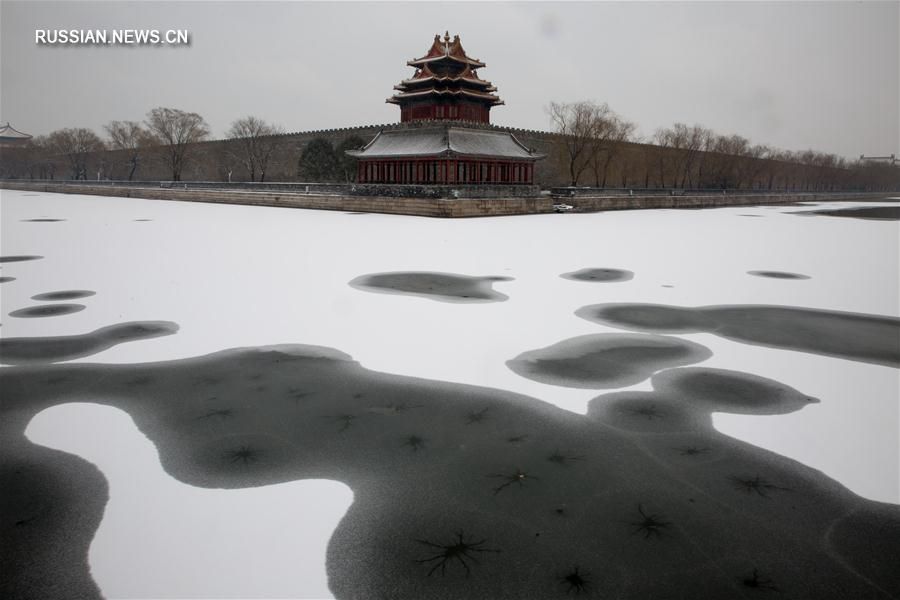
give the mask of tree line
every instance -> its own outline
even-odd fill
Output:
[[[40,179],[66,178],[76,180],[109,179],[115,174],[132,182],[140,173],[141,166],[149,162],[164,165],[172,181],[181,181],[187,165],[203,151],[200,143],[209,140],[210,127],[200,114],[172,108],[158,107],[149,111],[144,121],[112,121],[104,126],[105,139],[89,128],[64,128],[32,139],[22,146],[4,149],[0,177]],[[233,121],[227,132],[227,150],[214,157],[229,182],[237,169],[252,182],[264,182],[282,142],[283,128],[254,116],[247,116]],[[336,148],[324,139],[313,140],[304,150],[297,167],[297,175],[311,181],[355,180],[357,163],[343,151],[361,147],[366,142],[358,137],[350,137]]]
[[[547,185],[591,186],[601,188],[748,189],[816,191],[849,189],[900,190],[900,169],[889,165],[852,160],[813,150],[793,152],[753,143],[739,135],[722,135],[700,125],[677,124],[656,130],[648,139],[636,135],[637,127],[604,103],[586,102],[551,103],[547,110],[556,135],[535,140],[550,157],[538,164],[539,181]],[[322,136],[301,144],[284,133],[283,128],[252,115],[232,121],[224,140],[210,140],[210,127],[200,114],[159,106],[149,111],[143,121],[112,121],[104,126],[104,138],[88,128],[64,128],[36,138],[21,146],[0,151],[0,178],[56,179],[61,178],[81,180],[169,178],[173,181],[214,177],[224,181],[264,182],[270,178],[316,182],[351,182],[356,180],[356,160],[344,152],[361,147],[368,141],[355,134],[331,141]]]
[[[723,135],[701,125],[690,126],[682,123],[657,129],[648,140],[636,136],[636,125],[616,113],[605,103],[584,101],[568,103],[551,103],[546,109],[559,139],[560,154],[570,186],[663,188],[672,189],[752,189],[820,191],[838,189],[900,189],[900,169],[890,165],[861,161],[849,161],[836,155],[812,150],[794,152],[754,143],[738,134]]]

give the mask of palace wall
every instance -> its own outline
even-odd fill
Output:
[[[853,170],[823,167],[698,152],[689,182],[678,173],[678,165],[684,163],[683,151],[651,145],[626,142],[617,144],[613,160],[598,173],[587,167],[581,174],[578,185],[613,188],[694,188],[725,187],[729,188],[816,191],[847,189],[897,189],[896,169],[888,169],[872,183],[871,173],[862,179]],[[308,144],[318,138],[326,140],[335,148],[354,136],[366,144],[381,130],[433,126],[434,122],[426,121],[363,126],[289,133],[273,137],[278,142],[265,177],[268,182],[304,182],[301,158]],[[242,165],[240,143],[236,140],[216,140],[196,144],[189,152],[190,158],[182,171],[182,179],[188,181],[250,181],[249,173]],[[563,136],[549,132],[461,122],[459,126],[508,130],[523,144],[548,156],[536,162],[534,182],[543,188],[566,186],[571,183]],[[70,169],[64,156],[38,162],[21,149],[3,150],[0,159],[0,178],[33,179],[69,179]],[[128,155],[119,151],[104,151],[91,156],[88,161],[89,179],[126,180],[130,169]],[[165,181],[171,179],[171,172],[162,155],[166,147],[144,150],[133,179],[145,181]],[[355,179],[355,169],[350,169],[351,177]]]

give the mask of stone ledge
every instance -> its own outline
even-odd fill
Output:
[[[1,181],[0,189],[6,189],[106,196],[295,208],[450,218],[553,213],[553,199],[544,196],[535,197],[434,199],[409,197],[349,196],[330,194],[312,194],[271,191],[246,191],[144,187],[121,187],[78,184]],[[646,209],[701,208],[769,204],[786,204],[805,201],[873,200],[891,197],[889,193],[837,193],[792,194],[703,195],[695,196],[630,196],[578,197],[565,200],[581,212]]]
[[[48,183],[4,181],[0,183],[0,188],[32,191],[135,198],[234,204],[358,212],[364,212],[450,218],[531,214],[552,212],[552,200],[544,197],[522,197],[483,199],[470,198],[450,199],[431,199],[404,197],[352,196],[256,191],[207,190],[148,187],[131,187],[93,186],[82,184],[72,186],[61,183]]]

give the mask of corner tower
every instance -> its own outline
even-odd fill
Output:
[[[386,101],[401,108],[401,124],[388,130],[382,130],[362,149],[345,151],[358,159],[358,182],[364,184],[386,184],[468,187],[473,186],[504,186],[507,191],[517,186],[516,194],[523,195],[534,186],[534,161],[545,157],[521,143],[512,133],[490,125],[490,108],[503,104],[491,82],[481,79],[476,72],[486,64],[465,54],[458,35],[451,40],[447,32],[443,38],[437,35],[425,56],[406,63],[416,69],[415,74],[394,87],[397,92]]]
[[[477,75],[477,70],[486,66],[482,61],[468,57],[457,34],[451,42],[448,31],[443,38],[436,34],[431,47],[425,55],[406,64],[417,69],[412,77],[404,80],[394,87],[396,93],[385,101],[401,107],[401,122],[424,120],[451,120],[490,123],[489,114],[492,107],[505,104],[495,93],[497,88]]]

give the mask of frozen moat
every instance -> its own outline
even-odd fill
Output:
[[[870,501],[900,503],[898,452],[900,228],[894,219],[835,218],[819,212],[867,207],[864,203],[678,211],[670,210],[449,220],[2,191],[2,347],[4,391],[5,490],[22,482],[8,500],[22,547],[38,548],[47,569],[82,574],[77,586],[112,597],[359,597],[456,597],[472,588],[489,597],[520,597],[546,577],[548,594],[563,592],[576,564],[600,591],[629,598],[655,594],[653,583],[629,588],[644,541],[668,549],[643,568],[691,571],[701,555],[677,555],[680,536],[719,538],[708,532],[723,523],[753,537],[740,552],[768,554],[769,560],[721,558],[708,585],[724,594],[758,574],[783,591],[803,585],[801,596],[824,593],[802,579],[805,567],[786,569],[751,523],[757,518],[786,527],[793,521],[788,506],[765,515],[732,501],[814,498],[826,507],[805,509],[833,527],[842,558],[852,564],[865,553],[837,515]],[[678,503],[682,489],[708,489],[708,476],[724,485],[707,493],[720,515],[705,526]],[[440,565],[460,528],[478,563]],[[59,527],[79,532],[86,546],[40,548]],[[865,577],[890,598],[895,582],[875,566]],[[607,545],[578,537],[585,524],[601,522]],[[815,558],[819,529],[803,524],[809,547],[793,550]],[[515,584],[507,559],[531,564],[530,575]],[[58,512],[73,497],[84,506],[77,520]],[[579,509],[579,498],[603,498],[598,509]],[[701,477],[681,462],[685,456],[705,466]],[[667,580],[667,585],[692,594],[689,582]],[[159,566],[134,577],[134,564]],[[870,590],[849,576],[840,585]],[[604,576],[591,561],[614,565]],[[605,496],[591,486],[613,482]],[[241,531],[241,514],[255,525]],[[851,528],[866,533],[869,520]]]

